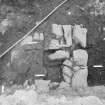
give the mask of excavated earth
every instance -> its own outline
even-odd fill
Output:
[[[35,91],[32,91],[35,89],[24,90],[20,88],[20,92],[19,94],[17,90],[17,93],[13,94],[15,89],[16,92],[17,88],[18,88],[17,84],[21,85],[24,81],[30,77],[33,72],[28,75],[20,74],[14,71],[7,67],[8,63],[10,59],[10,53],[12,52],[9,52],[4,56],[0,59],[0,80],[1,84],[6,81],[7,82],[13,80],[16,84],[7,89],[6,93],[0,96],[0,103],[3,105],[35,105],[35,104],[40,105],[44,105],[42,104],[48,105],[52,104],[53,105],[68,105],[66,104],[73,105],[104,105],[105,103],[105,90],[104,83],[105,85],[104,76],[105,74],[103,70],[103,78],[101,78],[103,81],[98,82],[97,84],[98,79],[95,80],[93,74],[96,75],[98,73],[94,74],[94,71],[91,71],[91,65],[94,64],[103,63],[104,61],[104,47],[105,43],[104,43],[103,39],[105,36],[105,11],[101,6],[103,5],[98,5],[100,6],[96,8],[94,2],[99,0],[87,0],[88,1],[82,0],[70,0],[66,3],[59,9],[41,25],[34,31],[42,32],[46,33],[44,44],[44,50],[46,50],[49,43],[49,41],[52,37],[50,33],[51,28],[51,24],[55,23],[58,24],[67,25],[82,24],[88,29],[87,38],[87,47],[84,49],[88,51],[89,56],[88,65],[90,71],[89,72],[88,81],[89,85],[96,85],[103,84],[103,86],[98,86],[88,87],[86,90],[74,91],[64,84],[65,85],[58,88],[47,93],[39,94],[37,95]],[[8,26],[5,30],[4,27],[0,26],[0,54],[1,54],[12,45],[28,32],[31,28],[44,18],[47,14],[59,4],[62,0],[30,0],[30,2],[27,0],[1,0],[0,7],[0,23],[5,19],[11,20],[10,21],[10,26]],[[19,95],[23,95],[24,97],[20,100]],[[30,96],[32,100],[27,101]],[[101,4],[104,0],[100,0]],[[94,13],[95,8],[96,9],[96,13]],[[33,63],[32,67],[35,68]],[[42,59],[41,61],[38,63],[42,63]],[[3,30],[4,28],[4,32],[3,34]],[[13,104],[13,100],[15,100],[14,102]],[[38,101],[37,99],[38,96]]]

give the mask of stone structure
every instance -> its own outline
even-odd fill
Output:
[[[82,48],[85,48],[86,46],[86,39],[87,29],[85,28],[81,25],[73,25],[75,26],[67,25],[57,25],[53,24],[52,27],[53,32],[57,37],[53,40],[55,40],[55,43],[50,43],[50,49],[55,47],[55,52],[54,52],[51,54],[50,55],[48,54],[50,60],[54,61],[55,60],[64,60],[63,65],[64,65],[62,69],[62,74],[64,81],[71,85],[73,89],[76,89],[83,88],[83,89],[87,87],[87,83],[88,69],[87,67],[88,55],[86,51],[82,49],[76,49],[79,48],[78,45]],[[63,36],[62,34],[63,32]]]
[[[75,47],[79,45],[82,47],[80,48],[86,47],[86,34],[87,30],[81,25],[73,25],[75,26],[69,25],[62,25],[52,24],[52,29],[50,30],[51,35],[53,35],[56,37],[51,38],[50,43],[46,45],[48,45],[47,49],[45,49],[46,42],[46,33],[38,32],[36,32],[26,38],[11,51],[11,56],[8,67],[9,65],[11,68],[11,76],[13,72],[17,75],[15,76],[13,76],[21,81],[22,81],[22,77],[24,78],[23,81],[23,82],[28,79],[39,75],[43,75],[44,78],[43,79],[47,80],[51,80],[51,82],[60,82],[63,80],[66,82],[75,89],[81,88],[83,87],[84,89],[87,85],[87,80],[88,70],[87,65],[88,55],[86,51],[82,49],[76,49],[79,47]],[[77,84],[79,83],[80,80],[81,82],[81,84]],[[12,78],[8,80],[12,81]]]

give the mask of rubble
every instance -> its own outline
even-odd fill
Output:
[[[72,80],[72,77],[73,73],[72,69],[68,68],[70,67],[64,66],[62,71],[63,73],[63,75],[65,82],[68,82],[66,83],[71,84]]]
[[[88,71],[86,67],[85,69],[81,69],[74,73],[72,80],[72,88],[76,90],[80,89],[84,89],[87,88],[88,85],[87,82]]]
[[[78,49],[73,51],[73,55],[74,63],[75,61],[77,65],[82,65],[87,66],[88,59],[88,55],[86,50]]]
[[[80,67],[78,66],[74,66],[73,69],[74,72],[76,72],[80,70]]]
[[[42,80],[38,79],[40,80],[35,80],[36,91],[39,93],[44,93],[49,92],[49,86],[50,80]]]
[[[66,82],[70,85],[71,85],[73,73],[73,62],[71,60],[67,59],[63,62],[63,67],[62,71],[64,80]]]
[[[59,49],[61,47],[58,40],[54,39],[53,38],[50,42],[48,50],[49,49]]]
[[[67,59],[63,62],[63,65],[71,67],[73,66],[73,62],[71,60]]]
[[[74,50],[73,53],[73,59],[75,63],[75,66],[73,67],[75,72],[74,73],[72,80],[72,85],[73,89],[77,89],[81,88],[84,89],[88,86],[87,82],[88,72],[87,61],[88,63],[88,55],[86,51],[81,49],[77,49],[79,50]]]

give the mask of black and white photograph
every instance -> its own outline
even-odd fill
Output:
[[[105,0],[0,0],[0,105],[105,105]]]

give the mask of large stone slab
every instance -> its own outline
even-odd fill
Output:
[[[87,29],[82,27],[81,25],[76,25],[74,26],[73,37],[74,39],[77,44],[80,43],[82,47],[86,47],[86,41]]]
[[[88,54],[86,50],[80,49],[76,49],[78,50],[74,50],[73,53],[73,58],[77,65],[82,65],[87,66],[88,58]]]

